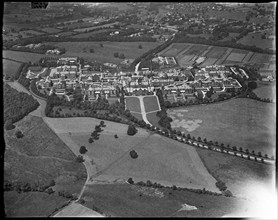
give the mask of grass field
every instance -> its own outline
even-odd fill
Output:
[[[261,33],[251,33],[253,34],[248,34],[248,35],[240,39],[238,42],[239,43],[244,44],[242,45],[256,46],[263,49],[275,49],[274,44],[275,42],[273,40],[269,39],[262,39],[261,36],[265,34]]]
[[[80,32],[91,31],[96,29],[106,27],[104,28],[109,27],[110,27],[115,25],[119,23],[120,22],[116,22],[112,23],[99,26],[92,27],[88,27],[84,28],[74,29],[75,32]]]
[[[105,121],[106,126],[100,135],[99,139],[91,144],[88,141],[91,133],[94,129],[95,125],[99,124],[100,120],[89,118],[47,118],[48,123],[51,121],[52,126],[57,134],[71,132],[70,138],[78,146],[84,145],[89,151],[85,154],[94,161],[97,173],[91,177],[95,181],[113,181],[116,179],[125,179],[132,177],[137,181],[144,180],[142,181],[150,180],[160,182],[166,185],[172,186],[174,184],[178,186],[186,186],[190,188],[204,188],[214,191],[219,191],[215,186],[215,181],[207,172],[196,152],[194,148],[164,137],[156,135],[152,135],[140,128],[135,136],[131,136],[127,135],[127,125]],[[139,156],[136,160],[131,158],[129,154],[131,149],[135,149]],[[113,137],[117,134],[118,138]]]
[[[84,166],[75,162],[75,156],[68,148],[47,126],[40,117],[27,116],[22,120],[14,124],[17,126],[14,130],[6,131],[4,136],[6,144],[4,176],[5,180],[27,182],[31,184],[37,183],[42,183],[46,184],[53,179],[56,183],[55,188],[58,190],[66,190],[71,193],[79,193],[86,179],[86,172]],[[34,194],[28,198],[28,200],[20,199],[14,204],[8,201],[9,205],[7,208],[15,215],[21,215],[23,211],[29,215],[27,216],[34,216],[37,214],[38,210],[34,208],[34,204],[41,209],[45,203],[44,199],[41,199],[42,194]],[[56,207],[52,207],[58,202],[52,201],[56,199],[61,200],[59,197],[53,197],[49,202],[54,204],[46,208],[46,212],[50,215]],[[17,139],[14,134],[16,130],[21,130],[24,135],[22,139]],[[16,209],[17,206],[22,208]],[[49,195],[45,193],[43,194],[49,196]]]
[[[15,74],[19,68],[21,64],[21,63],[16,62],[4,59],[2,59],[3,71],[3,75],[5,75],[6,77],[6,75],[11,77],[15,75]]]
[[[248,198],[251,200],[256,200],[258,196],[262,196],[260,190],[262,187],[266,189],[272,190],[274,186],[274,178],[275,166],[267,165],[244,159],[217,152],[204,149],[197,148],[196,150],[204,163],[206,167],[209,171],[214,177],[223,181],[231,192],[236,196],[241,197]]]
[[[61,207],[67,203],[68,199],[62,197],[55,194],[50,195],[46,193],[40,192],[32,192],[18,193],[15,191],[4,192],[6,214],[8,218],[9,217],[46,217],[52,213],[55,209]]]
[[[111,29],[98,30],[91,32],[87,33],[83,33],[72,36],[72,38],[87,38],[91,36],[94,36],[96,34],[103,33],[108,34],[110,32],[115,31],[118,29],[113,29],[109,28]]]
[[[220,58],[224,55],[227,50],[227,48],[223,47],[214,47],[204,56],[211,58],[215,58],[219,59]]]
[[[244,58],[246,55],[245,53],[240,53],[232,52],[227,58],[228,61],[241,62]]]
[[[99,140],[103,139],[103,144],[98,143],[91,148],[92,150],[90,157],[92,157],[97,166],[98,173],[93,179],[97,181],[107,181],[109,182],[118,179],[123,179],[127,180],[130,176],[136,181],[145,181],[149,180],[159,182],[169,186],[175,185],[180,186],[185,186],[189,188],[204,188],[217,192],[218,190],[215,186],[215,180],[209,175],[196,154],[195,149],[175,141],[156,135],[147,136],[139,138],[132,138],[121,136],[115,141],[113,141],[113,145],[111,147],[109,137],[103,135]],[[137,159],[135,160],[130,157],[129,152],[131,149],[135,150],[139,155]],[[75,142],[77,137],[73,136]],[[85,138],[81,138],[80,142]]]
[[[49,27],[41,29],[43,31],[48,33],[53,34],[61,32],[61,30],[57,28],[54,28]]]
[[[141,110],[140,101],[138,97],[130,97],[126,96],[125,98],[126,102],[126,108],[131,111],[134,112],[141,113]]]
[[[207,11],[206,14],[207,15],[211,16],[215,16],[219,18],[223,18],[241,21],[245,21],[246,17],[247,14],[245,13],[240,12],[242,11],[235,11],[231,12],[222,10],[224,11],[211,10],[211,9]]]
[[[40,58],[47,56],[48,55],[43,54],[31,53],[27,52],[15,51],[7,50],[3,50],[3,58],[8,58],[16,60],[23,62],[30,62],[28,61],[34,62],[39,61]]]
[[[160,54],[163,56],[165,56],[170,57],[175,56],[182,51],[189,47],[191,45],[184,45],[184,44],[182,45],[172,44],[172,46],[173,47],[169,48],[162,53]]]
[[[275,121],[271,119],[275,118],[275,105],[271,103],[263,103],[258,101],[247,99],[235,99],[222,103],[204,106],[196,106],[188,108],[181,108],[175,109],[176,111],[181,110],[188,112],[176,112],[175,117],[173,117],[172,127],[178,126],[177,128],[182,130],[196,137],[206,138],[207,140],[218,141],[218,143],[230,144],[230,146],[237,146],[237,148],[241,147],[244,149],[248,148],[250,152],[254,150],[263,154],[275,155]],[[177,119],[182,124],[175,124]],[[191,126],[196,127],[193,131]]]
[[[263,98],[268,98],[274,100],[272,101],[276,101],[276,86],[275,82],[270,82],[272,83],[267,82],[265,83],[259,83],[258,88],[255,89],[254,92],[258,97]]]
[[[158,122],[160,119],[157,115],[156,116],[157,112],[153,112],[151,113],[147,113],[146,116],[148,121],[153,125],[157,127],[162,128],[158,123]]]
[[[110,62],[118,64],[123,60],[114,57],[114,52],[123,53],[127,59],[128,58],[134,59],[138,57],[147,51],[161,44],[157,42],[75,42],[50,42],[49,44],[58,46],[66,49],[66,53],[62,57],[69,56],[77,56],[82,57],[89,60],[94,61],[96,60],[100,62]],[[88,51],[93,48],[95,53],[84,52],[84,48],[87,52]],[[138,48],[139,44],[143,45],[142,46],[142,50]],[[100,46],[101,43],[103,44],[103,47]]]
[[[242,199],[211,196],[210,195],[198,194],[186,191],[174,191],[171,189],[156,189],[132,185],[115,183],[117,184],[95,184],[88,187],[85,192],[83,198],[86,201],[85,206],[90,207],[88,208],[96,207],[106,214],[110,215],[113,217],[127,217],[131,216],[136,217],[181,217],[195,217],[199,216],[204,217],[219,217],[235,213],[242,212],[246,209],[246,205]],[[183,204],[194,206],[198,209],[189,211],[179,211],[182,207]],[[156,196],[156,193],[160,193],[162,197]]]
[[[66,207],[57,214],[56,213],[55,217],[103,217],[100,214],[78,203],[74,203]]]
[[[266,54],[262,54],[256,53],[251,57],[250,62],[255,63],[266,63],[270,61],[272,56],[273,55]]]
[[[146,113],[155,111],[159,111],[160,109],[160,105],[157,97],[155,96],[146,96],[148,97],[144,97],[143,100],[145,108]]]

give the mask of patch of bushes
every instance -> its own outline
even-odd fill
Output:
[[[76,162],[81,163],[83,163],[85,161],[83,157],[84,156],[78,155],[76,158]]]
[[[19,129],[17,132],[16,130],[15,136],[18,138],[22,138],[24,135],[23,134]]]
[[[134,159],[136,159],[138,156],[137,152],[135,150],[131,150],[133,151],[130,151],[130,156]]]
[[[220,191],[224,191],[228,188],[227,187],[224,182],[223,182],[219,180],[219,182],[218,180],[215,184],[217,188],[219,188]]]

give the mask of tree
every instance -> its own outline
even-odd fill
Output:
[[[122,53],[120,54],[119,55],[120,60],[121,59],[125,59],[125,55]]]
[[[86,147],[85,146],[81,146],[79,151],[81,154],[85,154],[87,151]]]
[[[262,156],[261,152],[258,152],[258,156],[262,157]]]
[[[117,57],[115,58],[119,57],[119,53],[117,52],[115,52],[114,55],[114,57]]]
[[[95,52],[93,48],[91,48],[90,51],[90,53],[94,53]]]
[[[91,143],[95,142],[94,141],[92,137],[90,138],[89,138],[88,142]]]
[[[252,82],[248,82],[248,87],[251,91],[257,88],[257,83],[254,81],[250,81]]]
[[[133,151],[130,151],[130,156],[134,159],[136,159],[138,156],[137,152],[135,150],[131,150]]]
[[[247,149],[244,151],[248,154],[250,154],[248,149]]]
[[[103,47],[103,45],[104,44],[100,43],[100,47]]]
[[[269,155],[265,154],[265,158],[268,158],[268,156]]]
[[[224,191],[223,195],[227,197],[232,197],[233,196],[231,192],[232,191],[227,190],[225,191]]]
[[[16,137],[18,138],[22,138],[24,136],[22,132],[21,131],[17,131],[15,134]]]
[[[100,125],[101,127],[105,127],[104,122],[105,121],[100,121]]]
[[[134,184],[134,182],[132,178],[130,178],[126,181],[130,184]]]
[[[81,163],[85,161],[83,157],[84,156],[78,155],[76,158],[76,162]]]
[[[224,182],[220,181],[218,181],[215,183],[216,187],[218,187],[220,191],[225,191],[227,188]]]
[[[116,133],[114,136],[117,140],[118,137]]]
[[[142,49],[142,45],[140,43],[138,47],[140,49]]]
[[[135,126],[133,125],[129,125],[128,127],[127,134],[131,136],[135,135],[137,132],[137,130]]]

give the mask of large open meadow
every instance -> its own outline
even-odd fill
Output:
[[[91,144],[88,142],[91,132],[93,132],[95,125],[99,124],[100,120],[89,118],[46,118],[49,124],[51,120],[52,127],[56,133],[71,133],[68,137],[78,146],[85,146],[88,151],[85,155],[91,159],[96,167],[96,173],[91,177],[95,181],[113,181],[120,178],[126,180],[131,177],[138,181],[145,181],[149,180],[159,182],[169,186],[175,185],[180,186],[184,186],[190,188],[205,188],[209,190],[219,192],[215,185],[216,180],[207,172],[194,148],[170,139],[157,135],[152,135],[148,132],[139,128],[135,136],[127,136],[127,125],[105,121],[106,126],[100,134],[100,137]],[[130,150],[135,150],[138,154],[138,158],[132,159],[129,154]],[[118,138],[113,137],[116,133]]]
[[[207,140],[218,141],[219,144],[223,143],[227,145],[241,147],[250,151],[254,150],[263,154],[267,154],[270,156],[275,155],[275,150],[276,124],[274,118],[276,117],[275,104],[271,103],[265,103],[249,99],[234,99],[222,103],[189,107],[190,108],[177,108],[168,110],[169,115],[173,118],[172,128],[176,128],[197,137],[206,138]]]
[[[118,64],[124,60],[114,57],[114,53],[118,52],[119,54],[123,53],[126,58],[134,59],[138,57],[149,50],[155,47],[162,43],[156,42],[49,42],[49,44],[64,48],[66,49],[66,53],[62,57],[69,56],[77,56],[85,58],[92,61],[106,62],[110,62]],[[94,49],[94,53],[90,53],[90,49]],[[138,48],[141,43],[142,49]],[[102,43],[103,47],[100,46]]]
[[[157,135],[149,135],[138,137],[132,137],[125,135],[118,135],[119,138],[115,139],[111,134],[101,134],[99,139],[92,144],[87,143],[89,135],[72,134],[73,141],[81,146],[82,145],[87,146],[88,151],[87,153],[97,166],[97,174],[93,176],[93,181],[99,181],[110,182],[119,179],[127,180],[130,176],[136,181],[145,181],[150,180],[154,182],[159,182],[165,185],[171,186],[173,185],[182,186],[190,188],[205,188],[212,191],[219,191],[214,185],[216,181],[207,172],[196,152],[194,148]],[[130,157],[129,152],[134,149],[138,154],[138,158],[134,159]]]

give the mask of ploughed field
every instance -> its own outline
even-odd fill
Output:
[[[215,104],[196,106],[185,108],[177,108],[168,110],[169,115],[173,118],[172,127],[173,128],[189,133],[197,139],[198,137],[205,138],[209,141],[216,141],[220,144],[222,143],[226,145],[236,146],[238,150],[241,146],[245,152],[245,149],[249,149],[250,153],[253,149],[256,153],[260,152],[269,156],[275,156],[275,146],[276,126],[274,118],[276,117],[275,108],[275,104],[271,103],[265,103],[254,100],[240,98],[242,99],[235,99],[221,103]]]
[[[180,66],[185,66],[192,65],[198,56],[206,57],[202,64],[199,65],[202,67],[215,64],[217,65],[234,64],[245,63],[262,64],[271,62],[272,57],[276,55],[256,53],[245,50],[238,49],[225,47],[213,46],[199,44],[183,43],[174,43],[160,52],[159,55],[164,56],[171,56],[175,57],[178,62]]]

